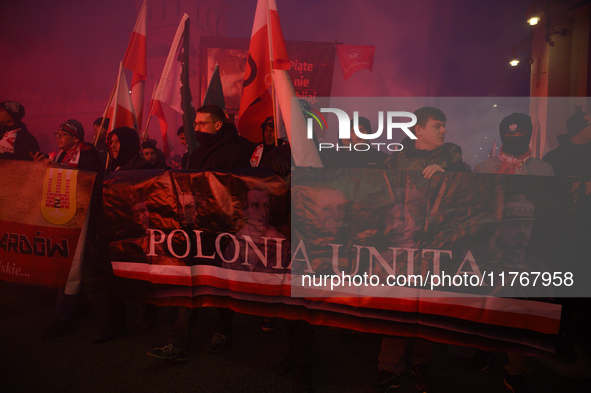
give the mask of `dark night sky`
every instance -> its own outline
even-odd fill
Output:
[[[362,70],[345,82],[337,63],[333,80],[333,96],[527,96],[529,92],[528,71],[523,67],[511,68],[508,63],[512,47],[528,34],[525,16],[529,0],[470,1],[466,0],[370,0],[366,1],[340,0],[276,0],[286,40],[334,42],[376,46],[374,69],[372,73]],[[21,102],[27,109],[27,116],[34,116],[35,112],[60,111],[66,113],[72,102],[106,100],[109,95],[139,10],[138,2],[131,0],[78,1],[74,0],[22,0],[4,1],[0,18],[0,49],[3,54],[0,64],[0,100],[12,99]],[[229,7],[227,36],[246,38],[250,35],[257,0],[225,0]],[[159,75],[162,70],[148,70]]]

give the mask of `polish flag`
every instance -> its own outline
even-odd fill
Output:
[[[164,113],[162,104],[166,104],[180,114],[183,113],[181,105],[181,77],[182,65],[180,60],[183,46],[183,39],[185,32],[185,23],[190,17],[185,13],[182,18],[172,43],[160,80],[157,84],[152,97],[151,104],[152,109],[151,114],[158,118],[161,130],[161,134],[163,139],[163,153],[167,156],[170,151],[167,134],[168,124]],[[185,133],[187,138],[190,136]]]
[[[273,70],[273,79],[278,106],[277,110],[281,114],[289,140],[292,154],[294,161],[297,166],[308,167],[321,167],[323,166],[316,147],[312,139],[307,139],[307,123],[295,93],[294,87],[286,70]]]
[[[375,50],[375,46],[345,45],[337,45],[337,54],[344,77],[345,81],[353,74],[358,71],[363,69],[367,69],[372,72]]]
[[[147,78],[147,58],[146,54],[147,50],[146,37],[146,0],[144,0],[123,60],[123,67],[133,72],[131,87],[131,97],[134,107],[137,112],[138,128],[141,129],[143,113],[145,82]]]
[[[120,63],[119,74],[113,99],[107,115],[107,117],[111,119],[110,123],[109,132],[115,128],[127,126],[138,130],[137,119],[135,113],[128,86],[123,69],[123,63]]]
[[[162,151],[165,157],[169,157],[170,150],[168,136],[167,132],[168,130],[168,126],[165,115],[163,110],[161,101],[155,100],[150,101],[152,105],[152,109],[151,113],[158,118],[161,131],[161,134],[163,142],[163,147]]]
[[[260,130],[260,124],[269,116],[273,116],[273,101],[268,91],[272,83],[272,69],[281,70],[289,70],[290,64],[280,23],[275,0],[258,0],[252,31],[247,65],[245,71],[245,77],[239,111],[238,128],[241,135],[254,142],[262,142],[262,134]]]

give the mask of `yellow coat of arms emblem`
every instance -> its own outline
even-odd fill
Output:
[[[68,222],[75,216],[76,210],[76,187],[78,170],[55,168],[48,168],[44,179],[43,188],[43,194],[41,202],[41,211],[44,218],[49,222],[56,225],[62,225]]]

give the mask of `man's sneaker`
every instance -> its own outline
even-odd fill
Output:
[[[419,364],[411,367],[411,371],[414,376],[415,385],[420,391],[426,392],[431,389],[430,379],[429,375],[428,366],[427,364]]]
[[[148,356],[160,359],[169,360],[173,360],[181,362],[188,361],[188,351],[176,347],[172,344],[169,344],[163,347],[151,349],[147,353]]]
[[[73,325],[72,321],[68,320],[55,320],[45,329],[39,334],[39,338],[43,340],[45,339],[49,339],[61,336],[73,330]]]
[[[489,361],[491,352],[490,351],[486,351],[479,349],[477,349],[477,350],[474,356],[473,356],[471,364],[472,364],[472,368],[478,371],[483,371],[487,369],[489,365]]]
[[[401,386],[402,382],[399,374],[397,373],[381,370],[379,374],[377,379],[371,384],[367,390],[368,392],[383,393],[393,392],[396,389]]]
[[[531,393],[526,383],[523,375],[510,375],[505,372],[504,382],[505,386],[509,389],[514,393]]]
[[[108,327],[103,330],[91,338],[92,344],[98,344],[106,342],[113,339],[125,336],[127,334],[127,330],[124,328],[118,328]]]
[[[206,349],[207,352],[213,353],[218,352],[224,349],[230,341],[231,337],[229,334],[226,334],[216,333],[212,338],[209,344]]]
[[[262,324],[262,330],[265,332],[270,332],[275,330],[276,328],[275,323],[272,319],[264,318]]]

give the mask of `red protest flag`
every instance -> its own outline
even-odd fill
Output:
[[[353,74],[358,71],[363,69],[367,69],[371,72],[373,67],[373,63],[375,51],[375,46],[345,45],[337,45],[337,54],[344,77],[345,81]]]
[[[273,115],[273,99],[267,99],[267,91],[272,85],[272,69],[288,70],[290,65],[280,23],[275,0],[258,0],[251,37],[248,60],[245,71],[245,77],[240,104],[238,127],[241,134],[252,141],[260,142],[262,138],[259,127],[266,117]]]
[[[144,0],[123,60],[123,67],[133,72],[131,87],[131,98],[137,114],[138,128],[141,129],[143,113],[145,82],[147,78],[147,62],[146,23],[146,0]]]

